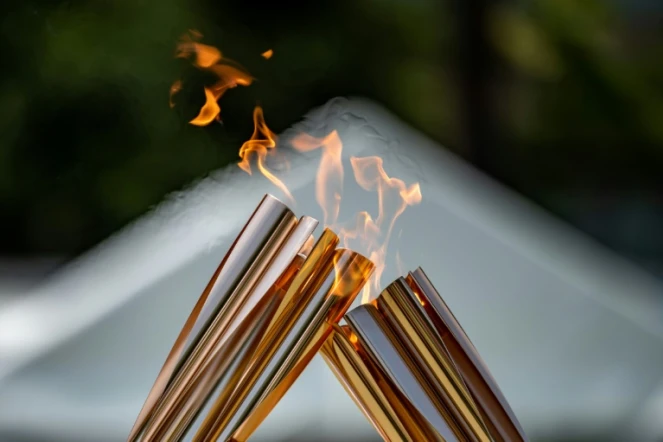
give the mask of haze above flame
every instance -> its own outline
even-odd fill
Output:
[[[315,191],[316,199],[324,214],[324,225],[337,232],[345,248],[360,245],[362,250],[375,265],[375,269],[362,295],[362,303],[370,302],[380,291],[381,276],[385,268],[387,250],[396,220],[408,207],[419,203],[422,198],[419,182],[407,186],[403,180],[389,176],[384,169],[382,159],[376,156],[364,157],[350,157],[354,177],[358,185],[365,190],[378,193],[378,213],[375,219],[366,211],[358,212],[353,226],[338,223],[345,179],[342,157],[343,144],[336,130],[323,137],[317,138],[305,133],[297,134],[291,141],[292,147],[300,152],[321,151],[319,167],[316,176]],[[225,58],[217,48],[200,43],[202,35],[194,30],[182,37],[177,47],[176,57],[191,59],[195,67],[213,73],[219,81],[204,89],[206,100],[199,113],[189,124],[204,126],[218,119],[221,111],[218,101],[227,90],[238,85],[249,86],[254,79],[248,72],[235,62]],[[285,194],[291,202],[296,202],[287,187],[266,164],[267,157],[276,154],[277,137],[269,128],[265,122],[262,108],[257,105],[253,113],[254,133],[239,149],[240,161],[237,166],[252,175],[251,163],[254,157],[258,171]],[[173,97],[183,86],[179,79],[172,86],[170,92],[170,103],[173,108]],[[260,55],[266,59],[271,58],[274,52],[270,49]],[[401,258],[396,251],[397,262]]]

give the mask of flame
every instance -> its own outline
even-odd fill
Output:
[[[420,294],[416,291],[413,291],[414,294],[418,301],[421,306],[425,307],[426,305],[425,301],[424,300]]]
[[[224,57],[220,50],[212,46],[198,42],[203,36],[197,31],[193,30],[181,37],[176,49],[176,57],[186,59],[193,58],[192,64],[197,68],[211,73],[218,79],[215,83],[204,88],[206,100],[198,115],[190,121],[190,125],[205,126],[216,120],[220,119],[220,108],[218,102],[228,89],[238,86],[248,86],[255,80],[242,66],[230,59]],[[171,87],[171,107],[174,107],[173,97],[182,87],[182,83],[179,79]]]
[[[311,252],[315,243],[315,239],[313,235],[310,235],[307,239],[303,246],[301,248],[298,253],[304,255],[304,256],[308,256]]]
[[[189,123],[193,125],[200,126],[205,126],[216,119],[220,112],[220,107],[216,100],[216,96],[213,91],[208,88],[204,88],[206,102],[201,109],[198,115],[192,120]]]
[[[419,290],[416,285],[417,284],[415,284],[411,286],[413,294],[414,294],[417,300],[422,307],[426,307],[426,303],[425,298],[421,292]],[[408,276],[406,280],[410,281],[411,276]]]
[[[332,287],[330,293],[346,301],[345,307],[338,317],[334,318],[335,321],[340,320],[349,304],[353,302],[356,296],[371,276],[375,267],[373,262],[366,257],[356,252],[344,248],[340,248],[335,251],[333,259],[334,277],[334,282]]]
[[[398,274],[402,276],[405,274],[405,268],[400,254],[400,250],[397,250],[395,254],[395,261]],[[398,236],[398,240],[400,243],[400,239],[403,232],[402,228],[399,232]]]
[[[240,149],[239,154],[241,160],[237,165],[251,176],[252,172],[250,161],[251,157],[255,155],[257,158],[257,166],[259,171],[285,194],[291,202],[295,201],[285,184],[279,179],[266,167],[265,162],[266,156],[274,153],[277,137],[269,128],[265,122],[263,112],[261,106],[256,106],[253,113],[254,127],[254,131],[250,139],[244,143]]]
[[[364,287],[362,295],[362,304],[369,302],[372,298],[372,294],[375,290],[379,290],[381,276],[385,269],[387,242],[383,240],[380,225],[371,216],[368,212],[362,211],[357,214],[354,226],[349,228],[341,228],[339,234],[343,242],[345,247],[350,248],[358,241],[361,248],[375,267],[374,272],[370,279]]]
[[[306,152],[321,148],[322,152],[320,163],[316,177],[316,199],[323,211],[324,215],[324,223],[325,227],[333,228],[337,223],[342,195],[344,172],[342,161],[342,143],[337,131],[333,130],[330,134],[323,138],[316,138],[306,134],[301,134],[295,137],[292,141],[292,146],[299,151]]]
[[[356,181],[364,190],[377,192],[378,200],[378,216],[374,221],[367,212],[361,213],[354,229],[342,232],[346,242],[351,239],[360,238],[369,255],[369,259],[375,264],[375,270],[369,282],[364,288],[362,295],[362,303],[370,302],[380,290],[381,278],[385,268],[388,247],[395,222],[408,206],[418,204],[422,198],[419,182],[408,187],[403,180],[388,176],[383,167],[383,160],[376,156],[362,158],[354,157],[350,159]]]
[[[355,180],[364,190],[377,192],[378,212],[376,219],[364,211],[357,214],[354,226],[347,228],[338,223],[343,192],[344,174],[342,159],[342,142],[336,130],[321,139],[304,133],[293,137],[292,147],[302,153],[320,149],[321,157],[316,177],[315,190],[316,199],[324,214],[324,226],[339,231],[339,237],[346,248],[350,248],[351,243],[359,241],[365,254],[375,267],[362,295],[362,303],[370,302],[380,290],[380,280],[384,271],[389,241],[396,221],[406,208],[419,203],[422,198],[419,182],[407,186],[403,180],[388,176],[384,169],[382,159],[376,156],[350,159]],[[212,85],[204,87],[205,103],[196,117],[189,123],[198,126],[205,126],[220,118],[221,109],[218,102],[228,89],[238,86],[248,86],[255,80],[241,65],[227,58],[215,47],[200,43],[202,36],[198,31],[189,31],[177,45],[176,57],[190,59],[195,67],[213,74],[216,80]],[[240,148],[239,155],[241,160],[237,165],[248,174],[252,174],[251,160],[254,156],[259,172],[283,192],[293,204],[294,198],[285,184],[265,165],[267,156],[276,154],[277,137],[266,124],[261,106],[256,106],[253,113],[254,129],[252,136]],[[182,83],[179,79],[170,88],[170,106],[174,107],[173,96],[181,90]],[[274,50],[270,49],[261,54],[264,59],[271,59]],[[400,255],[396,253],[396,263],[402,273]],[[307,243],[301,250],[305,251],[311,245]],[[367,273],[355,277],[368,277]]]
[[[172,84],[170,88],[169,99],[169,105],[171,109],[175,107],[175,104],[173,100],[175,95],[182,89],[182,82],[181,80],[177,80]]]
[[[293,147],[301,153],[321,149],[321,157],[316,177],[315,192],[317,201],[324,213],[324,226],[338,230],[340,239],[345,248],[351,249],[358,241],[367,258],[374,264],[374,270],[362,293],[362,303],[370,302],[380,290],[381,278],[386,266],[387,251],[395,222],[408,206],[418,204],[422,198],[419,182],[408,186],[403,180],[389,176],[384,169],[382,159],[376,156],[350,159],[355,179],[364,190],[377,192],[378,201],[378,215],[375,219],[366,211],[359,212],[352,227],[340,226],[338,222],[343,191],[344,171],[342,160],[342,143],[337,131],[332,131],[327,136],[319,138],[303,133],[294,137],[291,142]],[[295,201],[284,183],[265,167],[265,157],[274,153],[276,142],[276,135],[266,126],[261,107],[256,107],[254,118],[255,129],[251,139],[242,146],[240,153],[242,160],[238,166],[251,175],[250,155],[255,151],[259,171],[286,194],[290,200]],[[400,273],[402,264],[397,252],[396,261]]]
[[[395,222],[398,217],[402,214],[406,207],[417,204],[421,201],[422,197],[419,183],[415,183],[408,188],[401,179],[389,177],[384,170],[382,158],[376,156],[360,158],[354,157],[350,159],[357,183],[365,190],[372,191],[377,191],[378,197],[378,217],[376,221],[377,225],[381,228],[385,220],[389,220],[389,226],[386,234],[389,239]],[[390,208],[385,205],[386,202],[395,202],[396,206]],[[391,198],[389,198],[389,193],[398,195]],[[389,214],[389,209],[394,213]]]

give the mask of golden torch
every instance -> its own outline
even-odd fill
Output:
[[[333,334],[323,346],[322,355],[343,386],[378,432],[386,441],[527,441],[526,437],[515,416],[473,345],[423,271],[420,267],[405,278],[399,278],[387,287],[375,301],[354,309],[345,315],[346,326],[335,326]]]
[[[278,402],[331,334],[333,325],[341,319],[373,271],[373,264],[366,258],[347,249],[337,248],[338,237],[327,228],[313,245],[312,234],[318,222],[309,216],[297,220],[288,207],[268,194],[263,199],[225,256],[191,313],[165,362],[129,435],[128,441],[176,441],[186,437],[195,441],[246,440]],[[199,427],[193,428],[194,420],[202,415],[204,419]]]
[[[386,441],[526,441],[520,426],[467,336],[421,269],[391,283],[374,302],[346,312],[374,270],[374,264],[360,254],[338,246],[338,235],[326,228],[315,243],[312,235],[319,222],[306,216],[298,220],[289,208],[269,194],[265,196],[233,243],[191,313],[164,364],[129,435],[128,442],[178,441],[184,438],[197,442],[246,441],[280,400],[319,350],[352,398]],[[343,318],[348,325],[338,325]]]

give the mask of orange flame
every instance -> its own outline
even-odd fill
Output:
[[[362,211],[357,214],[354,226],[349,228],[341,228],[339,232],[339,236],[342,240],[346,248],[350,248],[357,240],[364,252],[375,267],[374,272],[364,288],[362,296],[362,303],[370,302],[370,295],[369,288],[379,283],[380,278],[384,270],[386,258],[386,246],[381,246],[381,233],[380,226],[376,223],[368,212]]]
[[[190,124],[198,126],[206,126],[218,116],[220,112],[220,107],[216,101],[216,97],[213,91],[208,88],[204,88],[206,102],[201,109],[197,117],[190,121]]]
[[[400,254],[400,250],[397,250],[395,254],[395,261],[398,274],[402,276],[405,275],[405,268]],[[397,240],[400,242],[400,239],[403,232],[402,228],[399,232]]]
[[[369,282],[364,288],[362,296],[362,303],[370,302],[380,290],[381,278],[385,268],[387,250],[394,225],[398,217],[405,211],[406,207],[418,204],[422,198],[419,183],[415,183],[408,187],[402,180],[388,176],[383,167],[383,160],[379,157],[373,156],[363,158],[351,157],[351,163],[357,183],[364,189],[370,191],[376,191],[378,196],[378,217],[374,221],[368,213],[360,214],[362,221],[356,225],[354,231],[345,231],[344,235],[347,239],[360,238],[364,246],[368,250],[369,258],[375,265],[375,270]],[[387,224],[386,231],[383,227]]]
[[[182,38],[176,49],[176,58],[188,58],[194,55],[194,66],[204,69],[212,66],[221,61],[223,57],[221,52],[215,47],[196,42],[188,35],[182,36]]]
[[[276,143],[277,137],[269,128],[265,122],[263,112],[261,106],[256,106],[253,113],[254,127],[254,131],[250,139],[244,143],[240,149],[239,154],[241,160],[238,164],[241,169],[251,175],[252,171],[250,161],[251,156],[255,155],[257,158],[257,167],[262,174],[277,187],[294,203],[294,199],[285,184],[274,175],[265,165],[265,160],[267,156],[273,154]]]
[[[376,156],[360,158],[354,157],[350,159],[355,178],[360,187],[368,191],[376,191],[378,198],[378,216],[374,220],[366,210],[358,213],[354,225],[349,228],[338,225],[338,220],[343,190],[344,171],[342,160],[342,142],[336,130],[320,139],[304,133],[294,136],[291,142],[295,149],[302,152],[309,152],[320,148],[322,152],[315,184],[316,199],[324,214],[324,225],[338,230],[340,239],[345,247],[350,249],[357,241],[375,267],[374,271],[362,294],[362,303],[370,302],[380,290],[381,277],[385,269],[387,253],[391,235],[396,221],[406,208],[419,203],[422,198],[419,182],[407,186],[403,180],[389,176],[384,169],[382,159]],[[254,115],[255,130],[250,140],[245,143],[240,151],[241,161],[238,165],[248,173],[252,173],[249,160],[250,153],[255,152],[258,158],[257,162],[259,171],[294,201],[286,186],[270,171],[264,165],[265,158],[274,152],[276,136],[265,124],[261,108],[257,106]],[[402,266],[400,255],[396,253],[397,266]]]
[[[177,80],[172,84],[170,88],[169,101],[169,105],[171,109],[175,107],[175,104],[173,100],[175,95],[182,89],[182,82],[181,80]]]
[[[306,134],[301,134],[295,137],[292,141],[292,145],[295,149],[303,152],[307,152],[318,148],[322,149],[322,155],[316,179],[316,200],[323,210],[325,227],[334,227],[337,222],[339,213],[342,194],[344,174],[342,162],[342,144],[337,132],[334,130],[330,134],[323,138],[316,138]]]
[[[304,256],[308,256],[311,252],[315,243],[315,239],[313,235],[310,235],[298,253],[304,255]]]
[[[292,139],[292,145],[297,151],[306,152],[321,149],[321,158],[316,177],[315,192],[317,201],[324,213],[324,225],[337,230],[345,247],[350,249],[350,242],[359,241],[367,256],[374,265],[375,269],[362,294],[362,303],[370,302],[380,290],[380,280],[385,267],[387,249],[395,222],[407,207],[419,203],[422,197],[419,182],[408,186],[402,180],[388,176],[383,167],[383,160],[377,156],[350,159],[356,181],[364,190],[377,192],[378,202],[378,216],[374,219],[365,211],[357,214],[355,225],[349,229],[338,225],[338,221],[343,191],[344,171],[342,160],[342,143],[338,133],[333,131],[323,138],[317,138],[307,134],[301,134]],[[211,73],[218,79],[215,83],[204,88],[206,100],[199,113],[190,123],[199,126],[204,126],[218,119],[221,111],[218,101],[228,89],[238,86],[248,86],[255,80],[242,66],[227,58],[216,48],[199,42],[203,35],[195,31],[191,31],[182,38],[177,47],[176,56],[180,58],[193,58],[193,66]],[[254,131],[250,139],[243,144],[239,152],[241,160],[237,165],[248,174],[252,174],[251,158],[255,156],[258,170],[294,203],[293,196],[285,185],[265,164],[268,155],[274,155],[278,137],[266,125],[261,107],[257,106],[253,113]],[[170,106],[174,107],[173,96],[181,90],[182,83],[179,79],[170,88]],[[264,59],[271,59],[274,50],[270,49],[261,54]],[[396,252],[396,263],[401,272],[400,255]],[[311,244],[307,243],[301,250],[305,253]]]
[[[406,207],[417,204],[421,201],[422,197],[419,183],[415,183],[408,188],[401,179],[389,177],[386,173],[383,167],[383,160],[379,157],[374,156],[362,158],[353,157],[350,159],[357,182],[363,189],[371,191],[376,189],[378,196],[378,208],[379,212],[376,222],[380,228],[384,223],[385,219],[389,220],[389,226],[386,234],[389,239],[395,222],[398,217],[402,214]],[[394,212],[390,214],[388,212],[390,208],[385,205],[386,202],[397,202],[396,206],[390,209]],[[398,195],[398,197],[389,198],[389,193]]]
[[[191,31],[181,38],[176,49],[176,57],[186,59],[193,58],[192,64],[199,69],[212,73],[218,79],[213,85],[204,88],[206,100],[199,113],[189,124],[204,126],[209,124],[215,120],[219,120],[220,109],[218,102],[227,90],[239,86],[249,86],[254,79],[245,69],[235,62],[223,57],[222,53],[215,47],[197,42],[203,37],[198,31]],[[171,86],[171,107],[174,107],[173,96],[182,89],[182,84],[180,79]]]

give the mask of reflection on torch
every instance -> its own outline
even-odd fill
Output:
[[[348,250],[338,248],[322,267],[317,268],[315,277],[306,274],[306,269],[302,266],[303,277],[298,276],[291,286],[290,292],[301,294],[290,307],[293,311],[279,323],[275,323],[276,330],[272,333],[273,339],[263,348],[259,349],[253,357],[258,373],[250,369],[233,389],[234,393],[230,399],[219,398],[208,418],[214,417],[214,422],[206,421],[195,436],[194,441],[210,441],[223,440],[246,441],[276,405],[322,346],[332,331],[333,325],[337,323],[349,307],[370,275],[373,266],[365,257]],[[308,289],[304,290],[299,285],[309,279],[314,281]]]
[[[141,437],[160,433],[168,417],[177,412],[175,402],[189,397],[180,397],[185,388],[190,394],[194,384],[190,382],[200,371],[204,363],[208,363],[210,354],[219,347],[218,343],[219,335],[230,327],[236,313],[241,307],[250,308],[252,303],[247,303],[254,287],[262,279],[267,284],[273,284],[270,290],[276,289],[277,278],[261,278],[268,264],[273,260],[278,264],[274,267],[283,269],[293,261],[298,251],[296,246],[277,254],[297,224],[295,216],[288,208],[273,197],[266,196],[255,211],[229,250],[192,311],[163,366],[130,435],[129,440],[157,440],[150,437]],[[316,226],[312,224],[301,236],[302,245]],[[209,391],[203,391],[200,395],[205,396]],[[258,294],[255,298],[263,298]]]
[[[516,418],[474,347],[422,270],[418,269],[405,279],[401,278],[389,285],[372,304],[362,305],[345,315],[348,326],[336,326],[334,332],[322,348],[322,356],[361,410],[386,441],[414,440],[507,442],[528,440]]]
[[[176,441],[186,437],[197,441],[246,440],[275,406],[331,334],[332,328],[343,316],[373,271],[374,266],[369,260],[353,251],[337,248],[339,238],[327,228],[314,245],[309,244],[318,221],[305,216],[298,221],[288,207],[268,194],[262,201],[234,242],[187,320],[164,365],[129,436],[129,441]],[[193,421],[201,414],[204,419],[199,428],[192,428]]]

